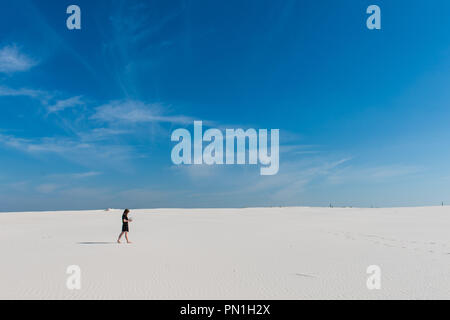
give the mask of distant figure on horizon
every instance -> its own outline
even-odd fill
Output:
[[[124,233],[125,235],[125,236],[127,243],[131,243],[128,238],[129,227],[128,222],[132,222],[132,218],[128,218],[128,214],[130,211],[129,209],[125,209],[123,214],[122,217],[122,231],[119,236],[117,242],[121,244],[120,240]]]

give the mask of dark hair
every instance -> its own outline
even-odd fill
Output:
[[[129,209],[125,209],[124,212],[124,214],[127,214],[131,211]]]

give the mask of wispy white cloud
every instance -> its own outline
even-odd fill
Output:
[[[142,157],[138,149],[128,143],[124,137],[126,135],[142,136],[143,131],[151,130],[152,134],[145,137],[155,137],[155,132],[159,134],[168,130],[159,124],[165,123],[186,125],[185,124],[194,122],[192,118],[174,115],[167,115],[167,109],[171,107],[156,103],[152,104],[134,100],[126,100],[124,101],[114,101],[93,109],[83,108],[84,111],[90,112],[91,116],[84,114],[79,114],[75,121],[59,116],[58,124],[70,135],[55,137],[40,137],[28,138],[7,134],[0,134],[0,145],[18,150],[34,156],[46,157],[50,154],[55,154],[71,162],[85,165],[89,168],[96,170],[100,168],[102,163],[119,170],[128,172],[133,171],[133,167],[129,165],[129,160],[133,158]],[[0,86],[0,96],[24,96],[40,100],[48,115],[69,108],[85,104],[87,100],[80,96],[75,96],[71,98],[56,100],[60,93],[50,94],[46,91],[27,89],[16,89]],[[147,124],[146,126],[137,126],[137,124]],[[149,128],[148,124],[154,124]]]
[[[280,169],[279,173],[266,179],[257,177],[254,178],[254,183],[250,183],[244,188],[244,192],[256,194],[260,193],[265,194],[269,191],[268,197],[272,199],[281,201],[294,199],[304,192],[309,185],[322,178],[325,178],[331,175],[343,165],[351,160],[351,157],[342,158],[338,160],[329,160],[317,157],[310,159],[306,159],[302,161],[287,161],[280,164]]]
[[[269,176],[259,176],[257,167],[246,166],[242,167],[235,166],[231,167],[221,166],[194,165],[186,166],[175,166],[171,168],[179,175],[184,174],[189,180],[198,181],[208,181],[208,185],[215,185],[217,189],[211,188],[215,196],[230,197],[234,197],[238,196],[250,199],[258,199],[263,202],[267,201],[275,203],[284,203],[284,201],[295,201],[314,183],[321,182],[329,176],[332,175],[353,158],[348,157],[335,160],[326,159],[322,157],[315,157],[308,159],[304,159],[300,161],[284,161],[280,163],[280,169],[277,175]],[[217,191],[225,185],[227,190]],[[209,189],[204,191],[208,193]]]
[[[101,144],[81,141],[78,137],[73,138],[63,137],[50,137],[30,139],[26,139],[9,135],[0,134],[0,144],[34,156],[42,156],[54,154],[71,162],[78,163],[90,168],[100,168],[105,166],[114,167],[119,170],[128,171],[132,169],[126,163],[135,153],[130,147],[123,145]]]
[[[36,153],[43,152],[58,153],[63,154],[68,151],[73,150],[78,150],[89,147],[89,145],[76,143],[68,138],[51,138],[33,139],[29,139],[21,138],[9,135],[0,135],[0,142],[7,146],[15,148],[25,152]]]
[[[38,63],[38,62],[31,58],[20,51],[17,45],[7,45],[0,49],[0,73],[10,73],[22,71],[27,71]]]
[[[279,147],[280,153],[284,153],[294,155],[315,154],[320,152],[317,150],[317,146],[313,145],[308,145],[296,144],[294,145],[282,145]]]
[[[48,112],[51,113],[58,112],[68,108],[76,107],[77,106],[83,105],[86,103],[82,100],[82,96],[75,96],[65,99],[61,100],[57,100],[54,104],[47,107]]]
[[[53,174],[46,176],[51,179],[70,179],[68,180],[77,179],[83,179],[98,176],[102,174],[101,172],[95,171],[90,171],[86,172],[76,173],[71,173]]]
[[[395,165],[390,165],[367,167],[359,167],[349,166],[341,169],[328,176],[327,181],[332,184],[361,183],[378,183],[409,176],[417,174],[423,171],[424,167],[409,165],[401,165],[397,164]]]
[[[140,101],[130,100],[123,101],[113,101],[107,104],[97,107],[94,115],[89,118],[91,119],[109,123],[122,123],[139,124],[137,123],[163,122],[179,124],[186,124],[194,122],[192,118],[184,116],[177,116],[165,115],[163,112],[163,107],[160,103],[147,104]]]
[[[110,137],[117,136],[133,133],[131,132],[133,131],[123,129],[109,128],[94,128],[94,129],[86,131],[79,132],[77,133],[81,140],[86,141],[97,141],[108,140],[112,138]]]
[[[16,89],[4,86],[0,86],[0,96],[7,97],[26,97],[39,100],[42,104],[47,104],[48,102],[52,97],[52,95],[46,91],[26,88],[22,88]]]
[[[40,101],[43,107],[47,108],[47,113],[55,113],[66,109],[84,105],[86,104],[82,96],[76,96],[65,98],[61,98],[62,94],[57,92],[52,93],[44,90],[25,88],[18,88],[18,89],[5,86],[0,86],[0,97],[26,97]]]

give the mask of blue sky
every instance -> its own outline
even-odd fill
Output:
[[[291,205],[402,206],[450,203],[450,104],[450,19],[450,2],[446,0],[422,1],[281,1],[27,1],[19,0],[0,4],[0,211],[120,208],[183,207],[230,207]],[[171,131],[180,127],[192,130],[194,120],[202,120],[216,128],[280,128],[280,170],[276,176],[260,176],[258,166],[174,166],[171,161]],[[66,25],[66,7],[72,4],[80,5],[82,13],[82,30],[67,30]],[[374,3],[381,8],[382,30],[367,30],[365,8]]]

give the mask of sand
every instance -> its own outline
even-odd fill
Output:
[[[130,216],[135,219],[130,225],[130,244],[115,242],[121,228],[121,210],[101,211],[80,211],[25,213],[0,213],[0,248],[1,254],[0,299],[432,299],[450,299],[450,207],[439,207],[395,208],[311,208],[171,209],[132,210]],[[78,265],[81,269],[81,290],[69,290],[66,285],[67,277],[66,270],[69,265]],[[366,272],[369,265],[378,265],[381,269],[381,290],[368,290],[366,283],[369,276]]]

